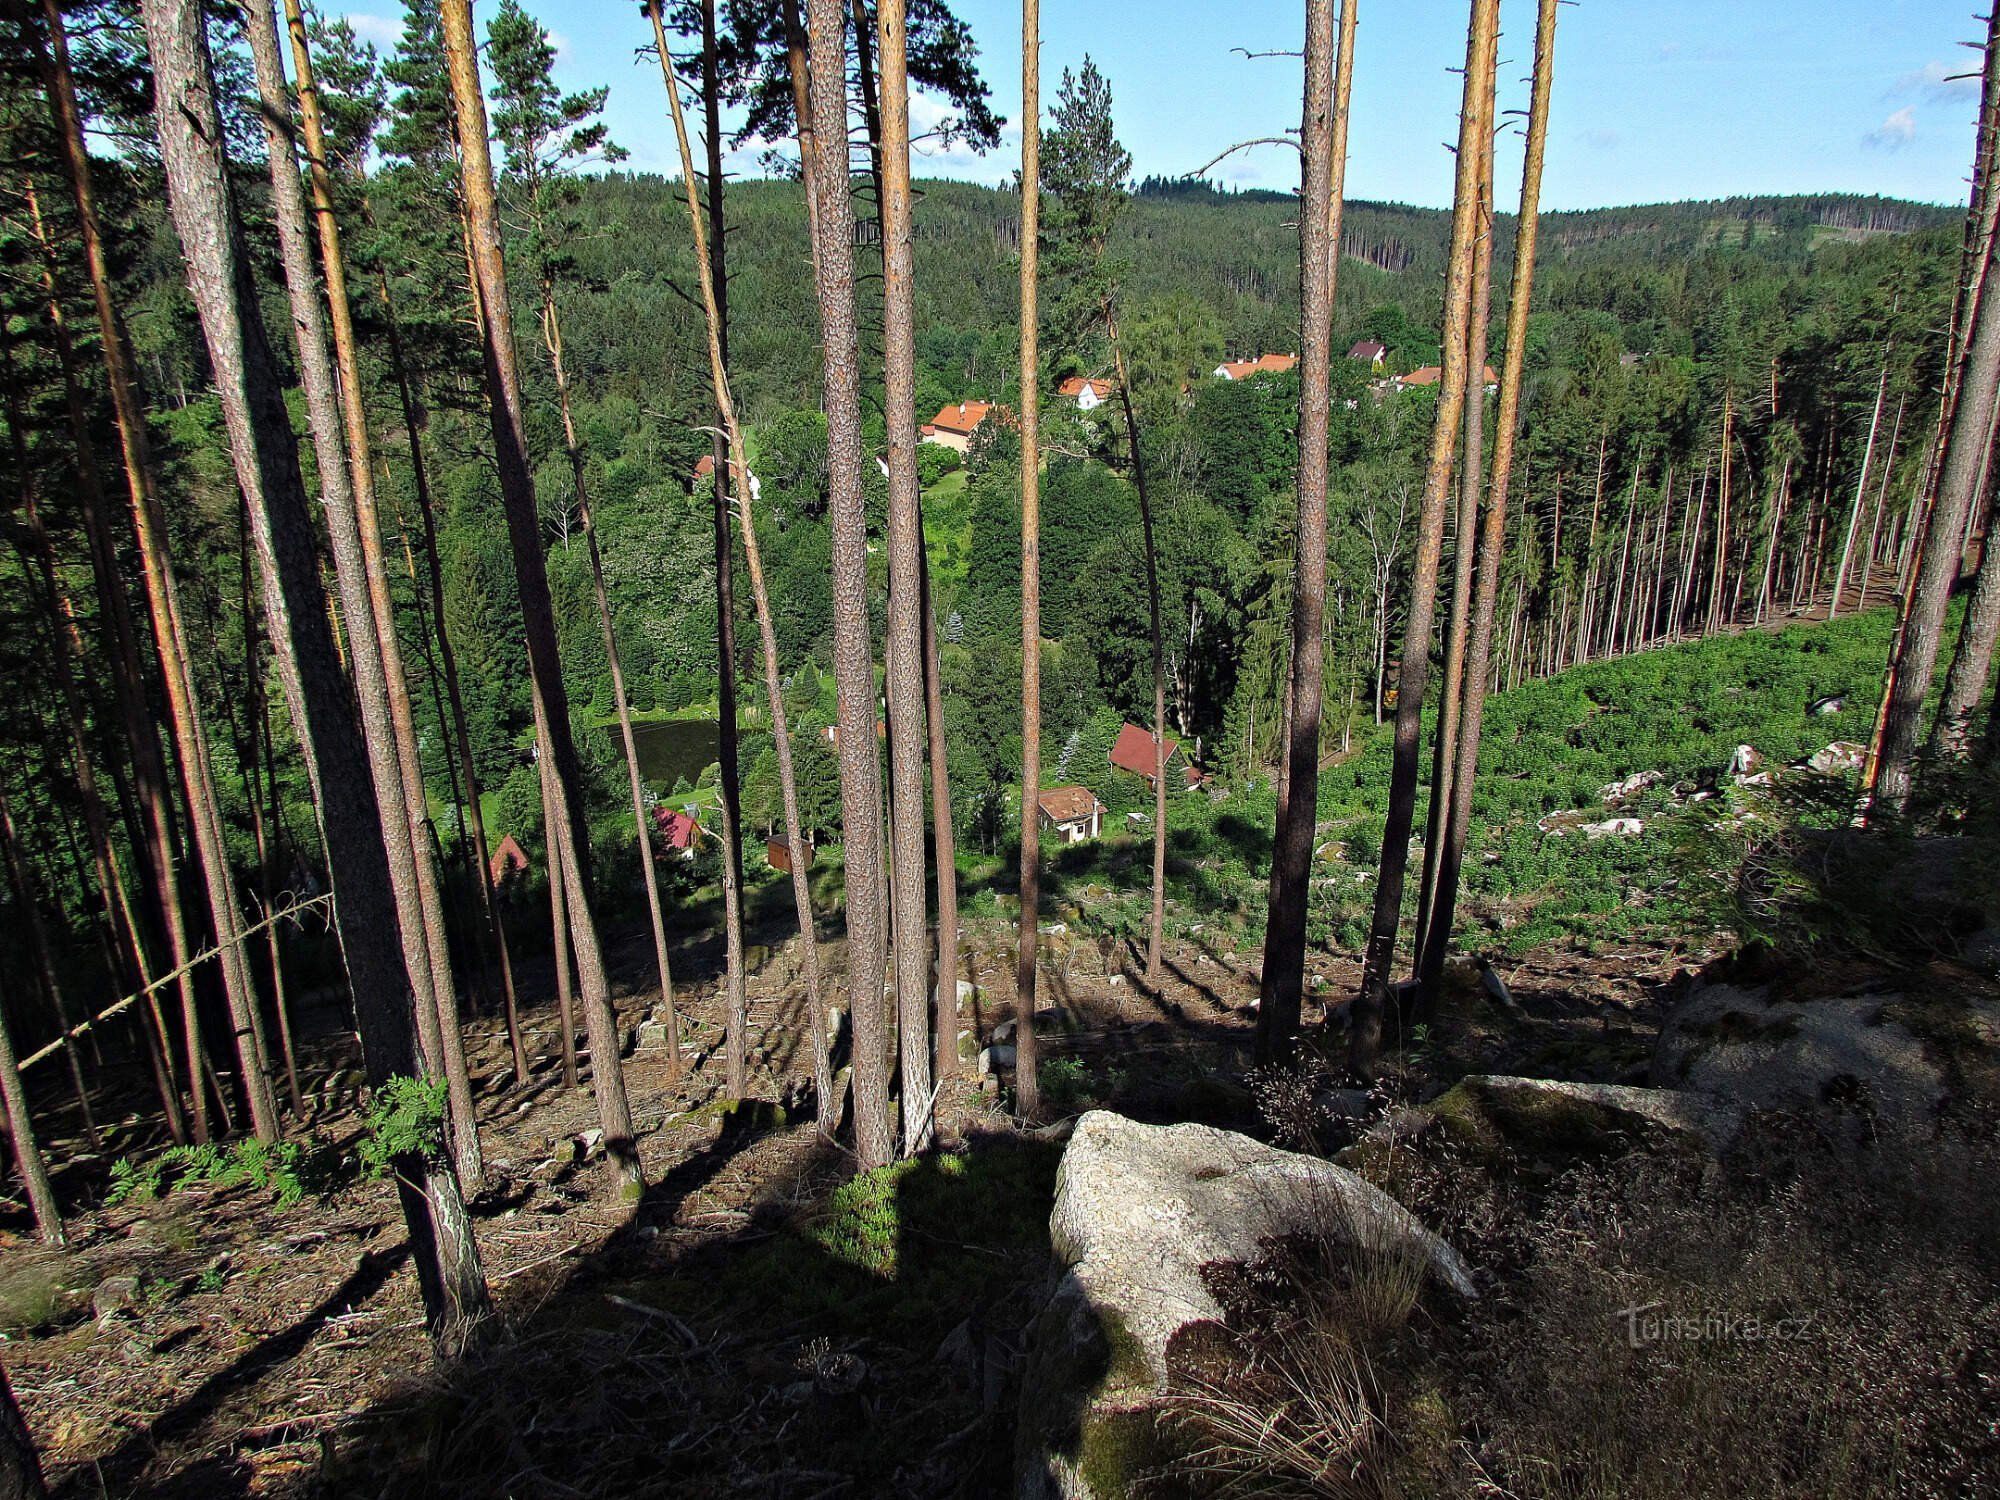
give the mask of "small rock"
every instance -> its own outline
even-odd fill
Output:
[[[140,1299],[140,1283],[136,1276],[113,1276],[99,1283],[93,1292],[91,1302],[93,1313],[100,1325],[126,1314],[135,1313]]]
[[[1017,1052],[1015,1046],[995,1044],[981,1050],[978,1060],[978,1071],[984,1074],[997,1073],[999,1070],[1015,1066]]]
[[[1000,1079],[995,1075],[988,1073],[981,1078],[980,1086],[982,1094],[991,1097],[997,1097],[1000,1091]]]
[[[1018,1022],[1010,1016],[994,1026],[990,1034],[990,1041],[996,1044],[1012,1043]]]

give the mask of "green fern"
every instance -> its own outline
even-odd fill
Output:
[[[398,1075],[390,1078],[373,1091],[358,1155],[363,1175],[380,1180],[394,1174],[392,1164],[398,1156],[417,1155],[430,1162],[443,1158],[446,1087],[443,1078],[421,1079]]]

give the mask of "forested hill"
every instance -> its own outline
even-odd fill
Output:
[[[1611,313],[1627,326],[1625,348],[1648,350],[1696,321],[1692,311],[1734,286],[1758,301],[1760,290],[1798,282],[1826,264],[1837,272],[1856,251],[1879,256],[1886,241],[1957,231],[1959,209],[1857,195],[1745,198],[1546,215],[1538,306],[1544,313]],[[1295,203],[1282,195],[1183,190],[1137,194],[1117,233],[1128,306],[1182,305],[1183,315],[1213,322],[1224,353],[1297,349],[1297,240]],[[918,208],[918,328],[926,338],[926,363],[958,384],[939,399],[996,393],[1011,379],[1019,200],[1010,192],[962,182],[929,181]],[[733,347],[753,405],[809,403],[817,379],[815,315],[807,273],[803,198],[796,183],[755,180],[730,187]],[[602,300],[606,343],[633,341],[633,354],[657,372],[660,316],[682,324],[689,361],[699,362],[693,309],[681,300],[641,315],[637,288],[664,276],[691,287],[692,266],[676,221],[672,184],[655,177],[618,173],[585,184],[583,212],[593,231],[579,253],[609,293]],[[1359,337],[1369,313],[1395,303],[1407,317],[1409,336],[1384,338],[1405,369],[1433,361],[1450,216],[1448,211],[1354,201],[1346,206],[1336,331]],[[1502,216],[1495,304],[1501,308],[1512,241],[1511,217]]]
[[[1622,323],[1626,349],[1674,348],[1674,332],[1699,322],[1698,310],[1733,288],[1757,305],[1820,269],[1844,270],[1852,253],[1879,257],[1884,243],[1956,231],[1962,209],[1877,197],[1833,194],[1658,204],[1543,215],[1538,313],[1610,313]],[[1116,234],[1126,302],[1132,308],[1171,306],[1179,319],[1199,318],[1222,354],[1297,349],[1297,207],[1289,195],[1260,191],[1225,193],[1203,183],[1142,182]],[[596,292],[577,295],[565,316],[580,371],[658,407],[706,379],[693,275],[674,179],[614,171],[581,181],[579,266]],[[935,179],[919,184],[917,318],[938,401],[1001,392],[1012,377],[1019,202],[1012,191]],[[729,186],[732,351],[737,380],[753,414],[816,403],[818,358],[802,191],[796,182],[754,179]],[[1382,337],[1402,370],[1434,361],[1449,211],[1353,200],[1346,205],[1336,332]],[[159,319],[158,373],[163,389],[202,387],[192,319]],[[1499,216],[1493,350],[1497,358],[1513,232],[1511,215]],[[144,300],[175,302],[185,294],[169,282]],[[1369,315],[1393,304],[1403,316],[1368,325]]]

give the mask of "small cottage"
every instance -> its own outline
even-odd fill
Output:
[[[1060,836],[1064,842],[1072,844],[1100,836],[1102,829],[1102,817],[1107,810],[1091,791],[1079,784],[1043,790],[1038,795],[1039,826]]]

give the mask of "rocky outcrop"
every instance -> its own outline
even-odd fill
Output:
[[[1587,1136],[1654,1127],[1698,1138],[1711,1146],[1725,1146],[1741,1126],[1745,1111],[1730,1100],[1684,1090],[1492,1075],[1468,1075],[1432,1108],[1442,1110],[1456,1095],[1479,1108],[1483,1118],[1505,1132],[1520,1133],[1532,1122],[1548,1132]]]
[[[2000,1018],[1994,1007],[1899,992],[1774,1001],[1768,988],[1715,983],[1696,987],[1667,1019],[1652,1066],[1654,1081],[1725,1098],[1752,1109],[1801,1109],[1833,1102],[1909,1123],[1929,1119],[1946,1098],[1950,1072],[1967,1064],[1969,1050],[1990,1050]]]
[[[1201,1273],[1207,1264],[1255,1262],[1276,1239],[1307,1233],[1424,1261],[1437,1280],[1465,1297],[1475,1295],[1462,1259],[1394,1200],[1349,1171],[1322,1160],[1283,1151],[1234,1133],[1202,1125],[1147,1126],[1101,1110],[1080,1118],[1063,1157],[1050,1225],[1060,1282],[1031,1329],[1017,1444],[1017,1495],[1024,1500],[1114,1500],[1153,1453],[1154,1405],[1166,1389],[1168,1346],[1182,1330],[1223,1316]]]

